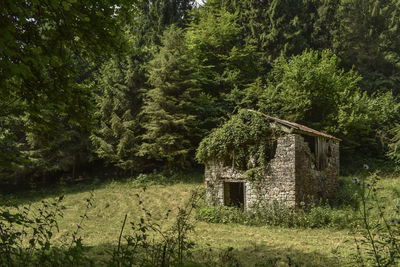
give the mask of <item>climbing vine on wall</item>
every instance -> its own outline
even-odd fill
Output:
[[[234,167],[240,170],[246,170],[250,173],[265,168],[273,157],[275,153],[277,139],[280,134],[280,131],[271,127],[268,119],[258,112],[242,109],[228,121],[220,127],[215,130],[201,142],[197,150],[196,158],[199,162],[204,163],[211,161],[219,162],[226,166]]]

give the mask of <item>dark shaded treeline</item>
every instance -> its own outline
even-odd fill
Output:
[[[345,164],[355,157],[398,160],[398,97],[400,90],[400,2],[393,0],[304,0],[247,0],[235,1],[209,0],[203,7],[196,7],[192,0],[154,0],[114,3],[129,8],[112,10],[76,3],[55,4],[50,1],[38,6],[29,2],[5,3],[1,19],[8,23],[1,38],[2,90],[0,104],[3,112],[0,117],[0,178],[4,192],[14,186],[28,185],[30,181],[42,180],[46,184],[62,176],[71,178],[109,173],[125,176],[157,169],[183,169],[197,166],[193,155],[202,138],[241,108],[251,108],[285,119],[301,123],[342,139],[342,159]],[[23,44],[16,47],[5,46],[5,40]],[[56,54],[49,49],[55,44],[61,47]],[[29,65],[31,61],[38,61],[37,65]]]

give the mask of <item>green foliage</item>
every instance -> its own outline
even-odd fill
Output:
[[[111,58],[103,64],[97,76],[97,87],[96,98],[97,110],[95,115],[99,122],[97,130],[92,134],[91,138],[98,156],[106,161],[124,170],[130,170],[131,176],[136,171],[143,169],[145,162],[139,153],[144,131],[140,114],[143,109],[143,96],[149,89],[147,76],[148,72],[147,66],[152,58],[154,52],[158,50],[156,46],[160,44],[160,38],[167,26],[175,23],[182,27],[187,16],[193,1],[189,0],[166,1],[155,0],[151,1],[143,1],[138,7],[140,13],[135,18],[135,22],[126,27],[126,37],[130,39],[128,55],[123,58]],[[174,79],[182,80],[182,77],[175,77]]]
[[[54,245],[53,239],[55,231],[58,231],[58,219],[63,216],[63,209],[66,209],[62,204],[63,197],[59,197],[53,201],[42,201],[42,205],[37,208],[31,208],[29,205],[22,208],[12,208],[5,206],[0,206],[0,240],[2,245],[0,247],[0,263],[5,266],[57,266],[69,266],[86,265],[90,266],[92,263],[85,254],[82,243],[82,239],[77,235],[82,226],[83,222],[87,217],[87,211],[91,206],[93,195],[85,201],[87,201],[87,208],[85,212],[81,217],[81,220],[76,229],[72,234],[72,240],[66,242],[60,246]]]
[[[194,230],[194,223],[192,220],[192,212],[201,196],[200,191],[195,191],[191,193],[191,197],[183,207],[178,207],[178,214],[172,226],[166,229],[162,224],[159,224],[152,219],[151,213],[143,204],[143,202],[138,194],[138,203],[141,207],[143,214],[137,222],[131,222],[131,233],[124,236],[127,244],[121,244],[121,239],[124,229],[127,217],[125,216],[117,248],[112,253],[112,258],[107,262],[107,266],[183,266],[184,263],[190,263],[192,259],[192,250],[195,244],[193,241],[190,241],[188,234]],[[165,214],[165,220],[169,217],[171,210],[168,210]]]
[[[275,203],[265,207],[254,208],[256,210],[247,212],[235,207],[219,206],[205,206],[197,210],[196,218],[200,220],[212,223],[221,223],[225,224],[230,223],[235,223],[253,226],[262,226],[266,225],[284,227],[307,228],[322,228],[327,227],[331,228],[344,229],[351,228],[357,226],[356,214],[351,208],[337,210],[332,208],[328,205],[322,206],[315,206],[306,211],[301,209],[296,211],[281,205]]]
[[[100,55],[111,54],[121,50],[124,44],[123,32],[121,30],[125,20],[135,13],[135,5],[130,1],[100,1],[90,4],[86,1],[2,1],[1,6],[2,27],[0,36],[0,67],[2,71],[0,81],[0,118],[10,115],[20,115],[25,111],[37,130],[51,130],[51,123],[47,121],[42,109],[48,110],[51,114],[60,113],[68,113],[71,120],[79,121],[85,118],[85,96],[77,86],[77,78],[81,71],[75,63],[77,58],[85,60],[93,60]]]
[[[258,16],[263,16],[260,24],[256,25],[261,29],[258,30],[260,43],[259,45],[263,48],[263,52],[266,52],[270,63],[271,62],[280,55],[283,54],[288,56],[295,55],[310,47],[309,38],[314,10],[313,11],[312,1],[290,1],[274,0],[267,3],[261,3],[267,6],[264,12],[260,12],[260,8],[254,9]],[[248,2],[259,2],[257,1],[245,1]]]
[[[360,191],[360,198],[361,206],[360,211],[362,223],[361,228],[357,233],[361,234],[361,238],[355,238],[357,249],[356,261],[361,266],[398,266],[400,263],[400,220],[398,217],[400,210],[398,205],[394,206],[394,210],[388,210],[386,204],[388,200],[377,193],[383,189],[376,186],[380,178],[376,173],[372,173],[367,181],[357,180]],[[376,214],[372,213],[376,210]]]
[[[259,61],[255,46],[249,45],[245,45],[241,39],[240,32],[240,25],[237,24],[237,17],[235,13],[228,11],[224,8],[216,1],[209,1],[200,11],[198,21],[191,23],[186,32],[186,40],[188,48],[188,53],[194,56],[195,60],[194,64],[198,71],[199,75],[198,79],[200,83],[202,91],[214,97],[223,114],[229,114],[234,108],[228,99],[231,90],[235,89],[242,90],[245,84],[250,82],[257,77]],[[209,114],[215,116],[222,116],[218,114]]]
[[[51,133],[45,134],[39,129],[26,129],[33,123],[27,116],[20,118],[14,117],[9,119],[2,137],[0,137],[0,146],[5,149],[0,152],[0,182],[3,192],[9,191],[19,187],[26,187],[26,180],[37,181],[40,179],[42,183],[50,180],[54,174],[64,172],[74,179],[81,175],[80,170],[82,166],[87,164],[94,158],[89,141],[89,133],[93,119],[91,115],[92,105],[86,107],[88,115],[85,122],[86,126],[82,126],[75,122],[70,120],[69,114],[53,114],[49,111],[43,111],[52,123],[56,131]],[[91,87],[88,85],[81,85],[81,87]],[[2,157],[3,153],[7,154]],[[15,124],[15,128],[11,127]]]
[[[161,45],[161,38],[166,27],[173,24],[180,28],[185,28],[187,21],[190,17],[189,12],[192,10],[195,0],[142,0],[138,6],[139,12],[134,25],[135,39],[139,39],[137,45],[142,46]]]
[[[290,56],[299,54],[306,49],[322,49],[331,48],[332,36],[330,31],[336,29],[336,23],[335,12],[337,8],[338,0],[320,1],[285,1],[277,0],[273,1],[257,0],[244,0],[242,1],[229,1],[226,5],[231,12],[237,14],[237,22],[240,28],[240,35],[247,45],[251,45],[256,47],[260,67],[258,70],[259,76],[265,76],[270,69],[275,59],[281,55]]]
[[[289,59],[282,57],[275,63],[270,73],[268,82],[264,84],[261,79],[248,86],[246,94],[240,104],[243,107],[256,105],[264,112],[290,121],[294,121],[336,136],[343,140],[342,149],[352,151],[364,146],[364,151],[371,153],[381,153],[388,144],[388,131],[398,119],[397,111],[399,106],[390,94],[377,94],[370,96],[361,92],[358,84],[361,78],[356,72],[352,71],[347,72],[339,68],[339,59],[331,52],[326,50],[320,53],[310,50]],[[382,137],[378,143],[378,136]]]
[[[88,161],[87,133],[92,123],[92,106],[90,77],[95,65],[103,56],[120,54],[126,43],[123,34],[123,23],[136,13],[133,1],[57,1],[50,0],[46,1],[2,1],[0,5],[1,20],[0,49],[0,132],[0,183],[12,184],[21,181],[26,184],[29,172],[33,171],[35,176],[48,173],[54,170],[69,170],[75,177],[77,164]]]
[[[397,122],[396,125],[390,130],[389,134],[393,135],[392,136],[390,141],[389,148],[387,155],[395,162],[396,162],[397,166],[399,165],[400,161],[400,126]]]
[[[337,16],[339,24],[335,34],[333,44],[338,55],[343,59],[343,63],[350,69],[353,65],[356,70],[360,72],[363,77],[362,88],[370,93],[378,91],[391,92],[395,95],[399,95],[399,73],[400,67],[399,63],[400,55],[400,6],[398,0],[392,0],[388,1],[384,0],[343,0],[338,7]]]
[[[329,204],[308,207],[307,209],[301,209],[295,210],[278,203],[272,203],[266,206],[256,207],[250,211],[244,211],[238,207],[218,206],[210,206],[204,205],[199,207],[196,211],[196,218],[205,222],[229,224],[234,223],[253,226],[263,226],[267,225],[274,226],[294,228],[329,228],[344,229],[353,228],[359,226],[357,214],[353,208],[348,206],[344,206],[339,209],[331,207]]]
[[[144,104],[142,112],[144,133],[141,137],[143,141],[140,147],[138,154],[157,161],[166,162],[169,167],[183,167],[189,163],[196,140],[189,138],[194,135],[196,117],[194,104],[196,99],[199,94],[199,88],[195,70],[191,59],[187,53],[184,41],[183,32],[175,27],[172,27],[164,33],[163,44],[159,52],[149,64],[149,83],[152,88],[146,94],[144,98]]]
[[[233,165],[241,169],[260,167],[265,167],[272,155],[274,144],[279,133],[270,127],[268,121],[262,114],[252,111],[244,110],[240,110],[238,114],[234,116],[219,128],[216,129],[200,143],[196,156],[199,162],[205,163],[210,160],[222,161],[228,166]],[[254,162],[249,167],[249,155]]]
[[[133,57],[128,57],[124,60],[118,60],[112,59],[102,66],[97,79],[98,85],[98,91],[96,99],[97,108],[95,115],[98,119],[100,124],[97,130],[92,134],[91,139],[95,147],[95,151],[99,157],[108,161],[125,170],[133,170],[139,167],[140,163],[136,155],[138,151],[139,136],[141,133],[141,127],[138,116],[142,102],[142,95],[140,91],[144,83],[144,79],[141,74],[142,68]]]
[[[354,96],[360,98],[357,85],[361,77],[352,71],[346,72],[338,68],[339,58],[329,51],[318,52],[310,50],[304,52],[300,55],[292,57],[288,60],[281,56],[275,64],[270,73],[269,82],[258,104],[259,107],[268,114],[305,124],[313,128],[323,130],[330,130],[336,126],[336,117],[342,101],[347,101],[348,98]]]
[[[154,185],[169,185],[181,183],[196,183],[202,181],[203,177],[203,174],[198,172],[188,173],[188,171],[183,172],[179,172],[168,170],[164,170],[159,172],[154,171],[151,173],[141,173],[135,177],[128,180],[130,185],[135,188],[147,187]]]

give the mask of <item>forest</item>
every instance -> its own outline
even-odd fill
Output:
[[[0,184],[1,200],[9,195],[55,188],[60,185],[74,185],[81,182],[90,183],[114,179],[118,184],[130,179],[139,184],[148,178],[169,184],[168,179],[190,182],[190,178],[176,178],[182,174],[203,172],[203,165],[196,158],[196,152],[202,139],[243,109],[256,110],[272,116],[301,124],[341,139],[340,148],[341,174],[346,176],[379,170],[396,175],[400,161],[400,0],[161,0],[4,0],[0,4]],[[180,257],[190,244],[178,239]],[[203,212],[203,220],[216,223],[225,219],[208,218]],[[244,222],[238,218],[229,218],[228,223]],[[299,266],[307,263],[312,257],[299,260]],[[224,255],[233,259],[229,249]],[[316,266],[328,263],[321,261]],[[350,186],[345,177],[344,184]]]
[[[0,179],[3,189],[21,188],[28,181],[50,183],[62,177],[76,178],[93,175],[94,169],[126,176],[164,168],[181,170],[199,167],[194,157],[198,144],[208,133],[242,108],[251,108],[276,117],[303,124],[342,139],[341,148],[342,165],[356,157],[362,159],[368,158],[396,163],[400,160],[398,125],[399,121],[400,67],[400,20],[399,1],[259,1],[234,1],[210,0],[199,7],[194,0],[168,1],[106,2],[93,6],[72,1],[25,2],[7,1],[2,8],[0,127]]]

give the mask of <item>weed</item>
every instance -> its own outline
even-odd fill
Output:
[[[0,266],[75,266],[79,264],[91,264],[91,261],[85,256],[81,239],[78,235],[78,231],[82,228],[83,219],[87,218],[87,209],[73,234],[71,242],[60,247],[55,247],[52,242],[53,233],[59,230],[57,219],[63,217],[63,212],[64,206],[62,205],[63,195],[51,201],[42,201],[40,206],[34,209],[31,205],[20,208],[16,207],[12,208],[4,206],[0,206]],[[91,205],[93,195],[87,199],[88,209]]]
[[[314,228],[329,227],[333,227],[338,229],[353,228],[356,224],[356,214],[354,210],[350,208],[337,210],[332,208],[329,204],[318,206],[312,206],[307,209],[300,209],[294,210],[284,205],[274,202],[261,207],[256,207],[249,211],[244,211],[240,208],[223,206],[209,206],[203,203],[203,204],[197,211],[196,218],[203,221],[215,223],[237,223],[245,225],[258,226],[266,225],[286,227]]]
[[[143,216],[136,222],[130,222],[132,233],[124,237],[126,241],[126,245],[121,245],[121,237],[125,226],[127,215],[126,215],[122,226],[117,249],[112,252],[111,260],[107,262],[108,266],[172,266],[181,265],[192,256],[191,250],[194,246],[194,242],[190,241],[188,237],[189,233],[194,230],[194,225],[190,218],[193,210],[196,206],[201,196],[198,190],[192,192],[191,196],[183,207],[178,207],[178,211],[177,216],[172,226],[166,229],[160,224],[152,219],[152,214],[144,205],[139,194],[137,194],[138,200],[138,205],[142,208]],[[165,215],[165,219],[169,218],[171,210],[168,210]]]
[[[361,266],[400,266],[400,218],[399,220],[400,207],[396,206],[395,210],[390,212],[386,212],[385,202],[387,202],[384,198],[380,197],[378,192],[383,189],[376,186],[380,178],[376,172],[373,172],[367,180],[361,180],[355,177],[355,182],[359,185],[361,193],[360,195],[361,203],[361,207],[360,211],[362,220],[362,228],[359,232],[362,236],[361,240],[354,237],[357,249],[356,262]],[[378,212],[378,216],[374,216],[373,209]]]

